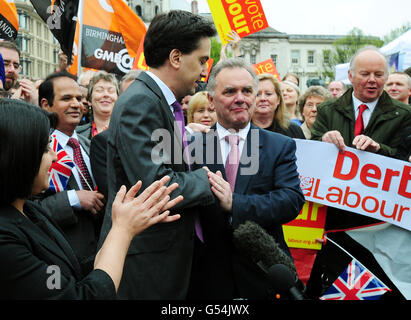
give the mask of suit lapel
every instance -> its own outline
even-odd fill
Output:
[[[165,98],[160,88],[154,80],[148,75],[144,72],[142,72],[138,78],[137,80],[144,82],[147,87],[159,98],[169,121],[169,124],[172,128],[175,120],[173,113],[171,111],[170,107]]]
[[[180,130],[174,130],[175,118],[166,99],[165,98],[160,88],[154,80],[148,75],[144,72],[142,72],[137,79],[145,83],[145,84],[161,101],[162,107],[167,116],[168,124],[170,129],[169,132],[174,133],[173,137],[182,150],[183,148],[183,144],[181,135]]]
[[[37,209],[34,205],[24,206],[29,210],[30,214],[34,216],[37,222],[34,222],[24,217],[20,217],[20,213],[15,209],[13,208],[15,212],[9,212],[9,217],[24,233],[28,233],[31,237],[35,238],[37,244],[40,245],[51,254],[66,262],[66,263],[72,270],[78,279],[82,278],[81,268],[75,255],[67,241],[59,230],[53,226],[51,222],[41,213]]]
[[[204,161],[203,161],[210,170],[210,171],[215,172],[220,171],[222,174],[224,179],[226,180],[226,176],[224,166],[222,159],[219,138],[216,129],[215,125],[211,127],[209,134],[203,134],[203,157]]]
[[[262,136],[260,133],[260,129],[255,126],[251,124],[242,152],[240,159],[240,162],[236,178],[235,191],[236,193],[243,194],[245,193],[248,187],[249,183],[251,179],[255,174],[262,162],[262,144],[263,146]]]
[[[374,110],[371,115],[369,122],[366,128],[364,129],[371,128],[376,125],[380,122],[383,122],[391,119],[396,117],[399,114],[394,112],[396,108],[394,104],[392,103],[391,99],[386,92],[383,92]]]
[[[91,143],[90,139],[87,138],[82,135],[78,134],[77,133],[78,140],[82,148],[84,149],[88,156],[90,156],[90,143]]]

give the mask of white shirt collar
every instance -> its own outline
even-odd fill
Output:
[[[74,131],[71,137],[68,136],[62,132],[56,129],[52,132],[52,135],[56,135],[56,136],[58,143],[63,147],[61,148],[65,148],[70,138],[74,138],[78,140],[78,137],[76,131]]]
[[[371,113],[373,112],[379,100],[379,98],[378,98],[374,101],[373,102],[369,102],[365,103],[361,101],[354,96],[354,92],[353,90],[352,96],[353,100],[354,112],[357,112],[360,105],[363,104],[367,105],[368,108]]]
[[[221,140],[225,138],[225,136],[234,134],[222,126],[217,122],[216,124],[216,128],[219,139]],[[242,129],[235,133],[237,135],[240,137],[241,141],[245,141],[248,133],[250,129],[250,122],[249,122],[246,127]]]
[[[149,75],[156,83],[159,87],[163,94],[167,102],[170,106],[176,101],[176,98],[170,88],[157,76],[153,73],[149,71],[146,71],[147,75]]]

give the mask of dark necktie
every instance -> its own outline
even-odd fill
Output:
[[[183,140],[184,150],[184,154],[185,154],[189,170],[191,170],[191,168],[189,162],[188,146],[185,135],[185,124],[183,111],[181,106],[179,102],[175,101],[172,105],[174,110],[174,116],[178,126],[179,127],[181,136]],[[200,242],[204,242],[203,237],[202,228],[199,220],[197,216],[195,219],[195,228],[197,237],[202,241]]]
[[[363,112],[368,108],[367,105],[363,104],[362,103],[359,107],[359,113],[355,123],[355,136],[362,134],[364,130]]]
[[[229,144],[231,148],[225,163],[225,170],[226,176],[231,188],[232,192],[234,192],[236,179],[239,163],[239,146],[238,146],[240,139],[240,137],[236,135],[228,135],[224,137],[226,138],[225,139]]]
[[[67,144],[73,149],[73,159],[78,169],[82,186],[84,190],[93,190],[93,183],[91,177],[81,153],[81,149],[78,140],[74,138],[70,138]]]

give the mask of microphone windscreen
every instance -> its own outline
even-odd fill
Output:
[[[280,292],[286,292],[292,287],[296,285],[296,281],[295,274],[292,273],[289,268],[284,265],[280,264],[276,264],[271,266],[268,271],[268,278],[270,282],[270,283],[274,288],[276,290]]]
[[[300,291],[295,287],[298,281],[298,277],[286,266],[281,264],[277,264],[270,267],[268,271],[268,279],[272,287],[278,292],[283,293],[287,293],[295,300],[304,300],[304,298]]]
[[[236,247],[256,263],[260,261],[264,264],[267,269],[274,264],[283,264],[290,268],[291,270],[296,271],[295,266],[292,260],[279,246],[272,236],[265,231],[261,226],[254,222],[247,221],[239,226],[233,231],[233,241]]]

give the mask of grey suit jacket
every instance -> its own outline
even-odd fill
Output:
[[[66,191],[55,193],[46,192],[36,199],[36,200],[44,209],[57,223],[63,231],[68,241],[72,247],[78,258],[81,263],[85,263],[85,271],[89,272],[92,266],[92,262],[96,253],[98,236],[99,236],[99,224],[89,211],[81,210],[76,210],[70,205],[67,193],[67,190],[80,190],[80,189],[73,175],[69,179],[67,186]],[[78,133],[78,141],[89,156],[90,140]]]
[[[180,132],[174,130],[174,117],[159,87],[144,71],[119,98],[116,103],[110,121],[107,150],[108,199],[106,213],[103,223],[99,246],[106,237],[111,225],[111,209],[114,198],[121,185],[125,185],[128,189],[140,179],[143,183],[142,191],[154,181],[166,175],[171,177],[170,183],[178,182],[179,188],[170,196],[173,198],[181,194],[185,198],[170,214],[181,213],[181,219],[172,223],[162,223],[152,226],[134,238],[129,249],[118,294],[120,299],[184,299],[189,285],[194,239],[194,220],[197,206],[214,202],[205,170],[201,169],[189,172],[187,164],[182,162],[183,147]]]

